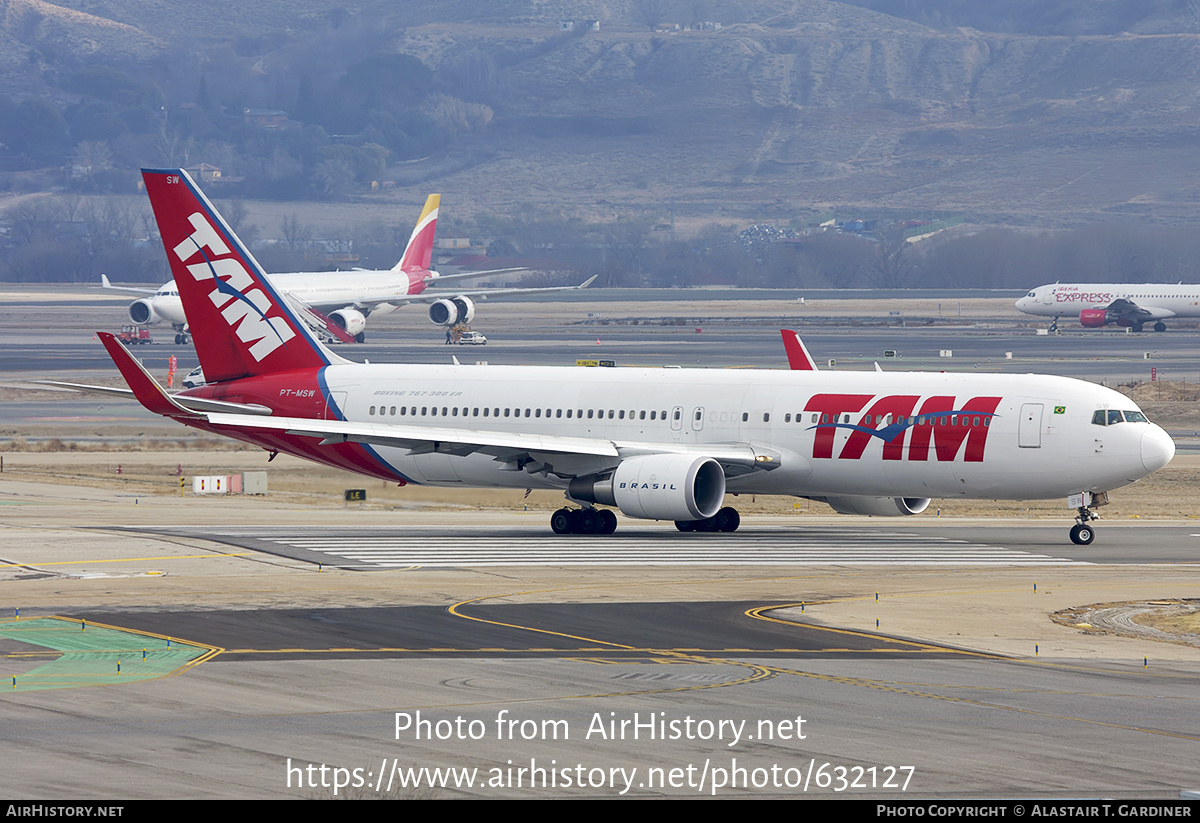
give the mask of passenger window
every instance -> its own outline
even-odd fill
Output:
[[[748,413],[744,412],[743,411],[742,418],[742,422],[747,422],[748,420]]]

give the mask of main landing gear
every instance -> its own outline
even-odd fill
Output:
[[[590,508],[572,509],[564,507],[554,512],[550,521],[552,530],[557,534],[594,534],[607,535],[615,532],[617,524],[617,517],[611,510]],[[740,524],[740,516],[737,510],[731,507],[723,507],[713,517],[692,521],[675,521],[676,528],[682,532],[735,532]]]
[[[562,508],[554,512],[551,518],[551,528],[557,534],[611,534],[615,531],[617,524],[617,518],[611,510],[590,508],[574,509]]]
[[[731,532],[736,531],[740,524],[740,516],[737,510],[731,507],[722,507],[714,516],[704,519],[692,521],[675,521],[676,528],[682,532]]]

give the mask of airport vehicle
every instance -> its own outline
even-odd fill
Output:
[[[149,345],[153,342],[148,329],[133,325],[124,325],[116,338],[125,345]]]
[[[1015,499],[1066,497],[1078,516],[1070,537],[1077,543],[1091,543],[1096,508],[1107,502],[1107,493],[1164,467],[1174,455],[1173,441],[1126,397],[1100,386],[1056,376],[883,372],[355,364],[325,348],[302,322],[196,185],[181,169],[142,171],[179,292],[191,321],[206,385],[169,395],[110,333],[99,335],[135,397],[149,410],[190,426],[388,481],[452,486],[560,489],[581,509],[561,508],[550,519],[557,533],[611,533],[617,524],[613,506],[629,517],[673,521],[681,531],[734,531],[741,520],[726,494],[780,494],[823,500],[837,512],[886,516],[917,515],[936,497]]]
[[[461,345],[487,345],[487,340],[486,336],[477,331],[464,331],[455,342]]]
[[[439,290],[437,286],[448,282],[516,271],[520,269],[500,269],[444,275],[431,268],[434,237],[441,195],[429,195],[400,261],[391,270],[370,270],[358,269],[342,272],[294,272],[269,275],[277,288],[289,299],[297,315],[329,342],[364,342],[367,318],[374,314],[387,314],[408,303],[419,302],[429,303],[428,316],[433,323],[447,327],[470,322],[475,314],[475,300],[515,294],[544,293],[585,288],[595,280],[595,275],[577,286],[530,288],[523,287]],[[101,276],[101,288],[142,294],[127,308],[130,321],[141,326],[168,323],[175,329],[175,342],[182,345],[191,341],[188,325],[175,281],[169,281],[156,290],[111,284],[106,274]]]
[[[1175,317],[1200,317],[1200,285],[1174,284],[1066,284],[1056,283],[1037,287],[1016,302],[1016,308],[1025,313],[1053,318],[1049,329],[1056,332],[1059,318],[1078,314],[1081,325],[1094,328],[1114,324],[1141,332],[1146,324],[1153,322],[1156,333],[1167,330],[1163,320]]]

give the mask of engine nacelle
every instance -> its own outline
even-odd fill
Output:
[[[725,475],[719,464],[711,458],[694,455],[651,455],[624,459],[610,476],[577,478],[569,484],[571,498],[617,506],[627,516],[646,519],[690,521],[712,517],[721,508],[725,493]]]
[[[1080,323],[1086,327],[1103,327],[1110,322],[1107,309],[1085,309],[1080,312]]]
[[[430,305],[429,312],[430,320],[437,325],[452,326],[461,323],[469,323],[474,319],[475,304],[467,296],[458,296],[453,298],[441,298]]]
[[[162,318],[155,312],[151,301],[147,299],[139,299],[130,304],[128,308],[128,315],[132,323],[139,325],[149,325],[161,322]]]
[[[930,498],[919,498],[852,496],[839,496],[837,497],[824,497],[824,501],[840,514],[852,514],[872,516],[907,516],[920,514],[927,509],[931,502]]]
[[[349,307],[333,311],[328,315],[331,320],[349,334],[355,336],[363,332],[366,325],[366,318],[364,314],[356,309]]]

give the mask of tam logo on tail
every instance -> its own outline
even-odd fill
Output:
[[[204,373],[210,383],[287,370],[324,367],[334,360],[298,319],[245,246],[184,170],[146,170],[143,177],[173,276]]]
[[[172,251],[196,281],[213,280],[209,297],[241,341],[249,345],[249,354],[259,362],[296,334],[283,317],[268,317],[267,313],[272,307],[271,301],[256,284],[242,263],[229,249],[203,213],[194,211],[188,218],[194,231]],[[188,265],[188,261],[201,255],[202,261]]]

